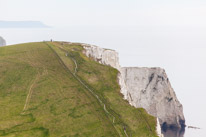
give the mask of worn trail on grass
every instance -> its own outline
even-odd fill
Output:
[[[93,96],[95,96],[102,106],[104,111],[106,112],[104,113],[106,113],[112,117],[112,123],[115,129],[116,129],[116,126],[113,124],[115,124],[115,120],[116,118],[120,120],[121,122],[121,118],[120,117],[116,117],[111,113],[107,110],[106,106],[103,102],[99,97],[98,95],[93,92],[93,90],[88,87],[76,74],[78,70],[78,65],[76,64],[78,64],[74,58],[69,56],[69,54],[67,50],[66,50],[62,47],[58,45],[57,47],[64,51],[65,52],[65,56],[69,57],[73,62],[74,62],[75,66],[74,72],[73,72],[66,66],[61,58],[55,50],[47,43],[45,43],[58,57],[61,63],[65,68],[66,69],[78,80],[80,84],[84,86]],[[147,127],[151,134],[152,131],[151,127],[147,120],[142,114],[140,110],[138,110],[139,114],[139,115],[146,124]],[[122,121],[122,128],[124,133],[126,137],[129,137],[129,134],[128,136],[126,126]]]
[[[103,102],[99,97],[99,96],[92,91],[84,82],[82,82],[76,74],[78,68],[76,60],[73,58],[71,58],[73,61],[75,65],[75,69],[74,73],[73,73],[77,80],[86,88],[97,98],[101,105],[103,105],[104,111],[108,114],[113,117],[113,119],[112,123],[114,124],[115,120],[115,116],[114,116],[107,110],[106,106]],[[123,129],[126,136],[128,137],[128,136],[125,126],[123,126]],[[65,54],[68,55],[68,54],[69,53]]]
[[[23,112],[27,110],[29,102],[31,98],[31,96],[33,92],[33,88],[35,84],[39,77],[39,73],[38,73],[35,79],[31,85],[29,89],[29,90],[25,103],[23,110]]]
[[[65,52],[66,52],[65,55],[66,56],[70,58],[71,58],[71,59],[75,65],[75,68],[73,73],[72,73],[74,77],[78,80],[80,84],[84,86],[92,95],[96,97],[99,102],[103,107],[103,109],[106,113],[112,117],[112,123],[115,129],[117,128],[114,126],[115,122],[115,116],[114,116],[107,110],[106,106],[103,102],[99,97],[98,95],[93,92],[93,90],[88,87],[76,74],[78,69],[78,66],[76,60],[74,58],[70,57],[68,52],[63,48],[59,46],[57,47],[61,49]],[[123,125],[122,127],[124,131],[124,134],[127,136],[125,137],[129,137],[126,130],[126,126]],[[69,69],[68,66],[67,69]],[[49,46],[48,43],[47,45]],[[56,54],[58,55],[57,52]]]

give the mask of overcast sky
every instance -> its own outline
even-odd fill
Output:
[[[35,20],[42,21],[48,25],[59,26],[63,26],[82,25],[86,26],[89,25],[94,26],[103,25],[128,26],[126,25],[135,26],[145,26],[149,25],[154,26],[154,25],[161,26],[198,26],[205,27],[206,21],[205,15],[206,13],[206,0],[142,0],[0,0],[0,20]]]

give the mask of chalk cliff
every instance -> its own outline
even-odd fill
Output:
[[[0,36],[0,46],[5,46],[6,45],[6,41]]]
[[[82,44],[82,45],[84,48],[85,49],[84,52],[86,55],[86,56],[91,57],[96,61],[102,64],[108,65],[113,67],[119,70],[120,68],[119,61],[119,57],[118,53],[114,50],[100,48],[96,46],[87,44]]]
[[[179,101],[178,100],[173,89],[172,88],[164,69],[158,68],[146,68],[132,67],[130,68],[121,68],[121,73],[126,85],[127,89],[127,94],[123,94],[126,98],[131,104],[133,106],[138,107],[136,108],[141,107],[147,110],[148,113],[159,118],[159,121],[163,128],[176,128],[174,127],[180,128],[185,125],[185,121],[183,113],[183,108]]]
[[[117,51],[100,48],[96,46],[86,44],[82,44],[85,50],[84,51],[85,55],[92,58],[96,61],[102,64],[111,66],[119,70],[119,83],[121,88],[120,92],[124,95],[124,99],[128,100],[131,105],[137,108],[141,107],[145,109],[148,113],[158,118],[157,123],[160,123],[163,129],[172,128],[179,128],[184,127],[185,123],[182,106],[178,100],[166,74],[164,69],[158,68],[145,68],[133,67],[121,68],[119,64],[119,59]],[[161,134],[157,125],[158,134],[162,135]]]

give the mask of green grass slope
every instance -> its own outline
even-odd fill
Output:
[[[82,53],[83,49],[80,44],[63,44],[60,42],[41,42],[37,43],[31,43],[9,46],[0,48],[0,136],[9,137],[76,137],[80,136],[87,137],[113,137],[118,136],[125,137],[130,136],[145,137],[156,136],[155,129],[156,119],[145,112],[144,109],[137,109],[129,105],[122,97],[117,79],[118,71],[111,67],[99,64],[86,56]]]

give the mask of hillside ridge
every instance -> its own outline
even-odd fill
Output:
[[[139,136],[146,137],[151,136],[156,136],[156,118],[148,114],[141,108],[137,109],[129,105],[127,101],[123,100],[117,80],[118,75],[118,71],[111,67],[100,64],[84,55],[84,49],[82,45],[77,43],[51,42],[38,42],[36,43],[28,43],[3,47],[0,48],[0,67],[0,73],[3,77],[0,78],[0,105],[2,106],[0,109],[0,136],[33,136],[37,137],[58,136],[122,136]],[[94,94],[88,91],[89,88]]]

